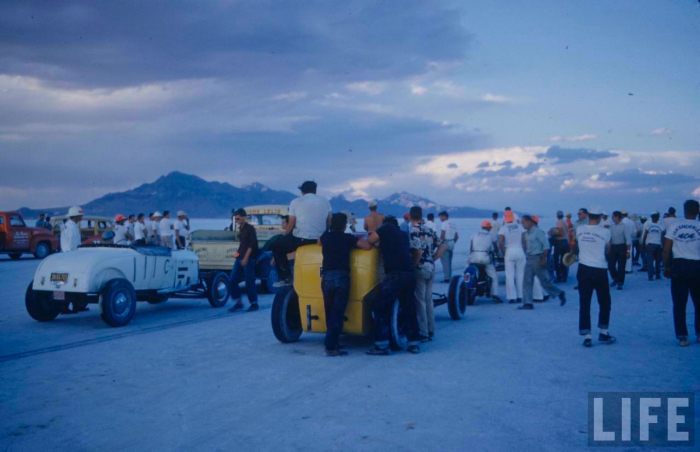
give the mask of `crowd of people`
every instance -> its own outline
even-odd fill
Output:
[[[649,218],[622,210],[612,212],[611,218],[598,207],[580,208],[575,222],[570,213],[556,212],[556,225],[546,232],[539,227],[540,219],[535,215],[518,216],[509,206],[505,208],[502,222],[496,212],[471,236],[467,264],[482,266],[492,283],[487,294],[497,303],[501,303],[495,260],[502,257],[505,270],[506,299],[520,310],[533,310],[535,303],[558,297],[562,307],[567,303],[566,293],[556,284],[568,282],[570,267],[576,259],[579,263],[576,276],[580,307],[579,333],[584,336],[583,346],[591,347],[591,303],[594,292],[600,307],[598,320],[599,342],[613,344],[617,339],[609,333],[612,288],[623,291],[626,276],[636,265],[647,273],[649,281],[660,280],[662,273],[671,280],[675,332],[681,346],[689,345],[686,317],[686,306],[690,295],[695,307],[695,331],[700,343],[700,208],[696,200],[687,200],[684,205],[684,218],[676,218],[676,210],[671,207],[665,215],[653,211]],[[375,341],[367,355],[389,355],[391,308],[398,298],[406,322],[403,328],[409,342],[407,352],[420,353],[420,344],[434,340],[435,328],[432,294],[438,260],[442,262],[443,282],[449,282],[452,275],[452,257],[459,235],[447,212],[439,212],[439,226],[432,213],[424,217],[422,207],[413,206],[401,221],[378,212],[378,203],[371,200],[363,225],[366,234],[356,234],[354,215],[345,212],[333,213],[328,200],[316,194],[317,184],[308,180],[300,186],[301,196],[292,201],[283,225],[284,233],[268,243],[279,277],[276,288],[292,285],[292,272],[288,256],[302,245],[319,244],[323,255],[321,288],[325,302],[327,329],[324,352],[328,357],[348,354],[339,344],[350,287],[350,251],[354,248],[367,249],[378,248],[382,257],[384,274],[378,299],[372,305]],[[116,215],[113,242],[117,244],[155,244],[177,249],[186,247],[190,221],[184,211],[179,211],[175,222],[166,211],[143,215]],[[244,279],[250,312],[259,309],[254,270],[259,251],[255,228],[247,222],[245,209],[235,209],[234,219],[240,243],[230,276],[234,311],[244,309],[238,281]],[[78,206],[70,209],[61,230],[61,249],[66,252],[76,249],[80,242],[80,222],[84,213]]]

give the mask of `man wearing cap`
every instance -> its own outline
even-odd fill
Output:
[[[68,252],[76,250],[81,243],[81,237],[79,224],[82,220],[84,212],[80,206],[74,206],[69,209],[67,216],[70,218],[65,223],[61,231],[60,243],[62,252]]]
[[[445,211],[439,213],[439,217],[441,221],[440,226],[441,231],[440,236],[441,243],[446,246],[441,259],[443,270],[443,283],[449,283],[452,273],[452,260],[455,246],[459,238],[455,225],[449,220],[449,214]]]
[[[564,218],[564,214],[561,210],[556,213],[557,219],[556,226],[550,232],[550,234],[554,240],[554,267],[557,278],[555,282],[566,282],[568,275],[568,268],[562,262],[562,257],[570,251],[568,236],[568,228]]]
[[[314,181],[306,181],[299,187],[301,192],[302,196],[293,200],[290,204],[289,211],[289,221],[283,236],[271,247],[280,280],[273,285],[277,287],[284,287],[292,284],[291,273],[289,261],[287,255],[295,251],[298,247],[309,244],[315,244],[320,236],[326,231],[331,219],[331,206],[327,199],[316,194],[317,186]]]
[[[234,312],[244,308],[244,306],[242,302],[239,281],[244,278],[246,291],[250,305],[248,312],[259,310],[256,283],[255,267],[258,254],[258,242],[255,228],[247,222],[247,212],[243,209],[237,209],[234,214],[234,219],[238,228],[238,233],[239,247],[235,255],[235,261],[229,278],[231,295],[234,301],[234,305],[228,310]]]
[[[662,244],[663,237],[665,232],[664,225],[660,221],[660,213],[656,211],[651,214],[651,220],[644,223],[644,233],[642,241],[646,254],[647,259],[645,264],[648,274],[648,280],[652,281],[655,274],[657,281],[661,279]]]
[[[364,223],[363,227],[368,234],[370,234],[380,227],[385,216],[377,211],[377,200],[371,200],[368,205],[370,212],[364,219]]]
[[[700,224],[697,217],[700,212],[700,205],[697,200],[691,200],[684,202],[684,219],[678,219],[671,223],[671,227],[666,233],[663,255],[664,263],[664,276],[671,279],[671,293],[673,301],[673,312],[675,333],[681,347],[689,346],[688,331],[686,319],[686,308],[689,294],[694,306],[694,326],[697,342],[700,343]]]
[[[524,235],[525,244],[526,260],[523,285],[523,305],[517,309],[528,310],[534,309],[533,300],[533,289],[535,278],[539,279],[542,288],[552,297],[559,297],[561,306],[565,306],[566,300],[565,293],[551,282],[547,270],[547,256],[549,253],[549,242],[544,231],[538,228],[539,217],[535,216],[526,215],[522,217],[522,225],[526,231]]]
[[[613,280],[611,287],[616,287],[621,291],[625,281],[625,272],[626,262],[630,259],[631,241],[631,236],[629,228],[622,222],[622,212],[616,211],[612,214],[613,223],[610,227],[611,237],[611,244],[608,262],[610,274]]]
[[[174,224],[173,228],[175,235],[175,241],[178,249],[185,249],[187,244],[187,239],[190,229],[189,221],[187,215],[184,211],[177,211],[177,219]]]
[[[524,252],[524,230],[521,225],[515,222],[515,216],[511,210],[506,210],[504,216],[505,224],[500,228],[499,235],[499,245],[504,256],[506,285],[506,295],[510,304],[519,303],[522,301],[523,293],[523,286],[526,258]]]
[[[432,340],[434,336],[435,326],[433,299],[433,287],[435,268],[434,262],[444,251],[444,245],[440,247],[436,233],[422,223],[423,215],[421,206],[411,206],[410,211],[411,223],[409,233],[409,242],[415,268],[416,282],[415,292],[417,317],[420,335],[422,341]]]
[[[114,236],[113,240],[113,244],[118,245],[129,245],[133,237],[130,233],[128,226],[124,224],[127,220],[127,217],[121,214],[117,214],[114,219],[115,223],[113,227]]]
[[[496,270],[493,261],[491,253],[494,247],[492,233],[493,223],[487,219],[481,222],[481,229],[472,235],[470,241],[470,253],[468,257],[467,264],[483,265],[487,275],[491,280],[491,285],[489,288],[489,296],[497,303],[503,303],[498,293],[498,279]]]
[[[611,298],[606,269],[607,265],[605,257],[610,250],[611,231],[599,225],[602,211],[597,207],[588,208],[589,224],[577,227],[576,250],[579,256],[579,264],[577,274],[580,306],[579,313],[579,333],[585,337],[583,344],[586,347],[592,347],[591,326],[591,304],[593,292],[595,291],[600,309],[599,311],[598,326],[600,328],[599,341],[608,344],[613,344],[617,340],[609,334],[609,326],[611,307]]]
[[[162,219],[163,215],[158,211],[152,214],[152,220],[149,227],[151,239],[152,244],[157,245],[161,245],[161,240],[159,230],[160,232],[159,224]]]

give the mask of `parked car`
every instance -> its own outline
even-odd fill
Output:
[[[272,264],[272,254],[269,250],[268,243],[274,237],[283,233],[282,222],[282,216],[288,215],[288,207],[281,205],[262,205],[245,207],[249,223],[253,225],[257,235],[260,251],[256,265],[256,275],[268,293],[276,293],[279,289],[272,285],[279,280],[276,270]],[[233,266],[235,258],[234,256],[239,247],[238,234],[235,223],[232,223],[233,230],[197,230],[191,233],[189,248],[199,256],[200,269],[203,273],[221,271],[229,273]]]
[[[108,217],[88,215],[82,217],[83,218],[80,224],[81,242],[83,244],[92,244],[100,242],[102,234],[113,229],[113,224],[112,219]],[[68,216],[53,218],[52,221],[52,230],[53,234],[60,237],[61,230],[61,226]]]
[[[164,302],[169,298],[201,298],[206,296],[211,306],[217,308],[225,305],[229,297],[228,276],[222,272],[215,272],[202,277],[200,274],[197,255],[189,250],[173,251],[169,248],[157,246],[133,246],[105,244],[81,245],[76,251],[55,254],[42,261],[36,271],[34,279],[29,285],[25,298],[26,309],[31,317],[40,322],[54,320],[65,306],[72,302],[74,306],[85,306],[92,303],[99,304],[102,318],[108,325],[115,327],[127,325],[134,316],[137,301],[145,301],[155,304]]]
[[[307,245],[297,249],[294,270],[293,286],[284,288],[276,294],[272,307],[271,320],[273,333],[280,342],[289,343],[297,341],[303,332],[326,333],[326,316],[323,295],[321,289],[321,267],[323,259],[320,245]],[[380,294],[380,284],[383,278],[383,270],[379,250],[373,249],[368,251],[356,249],[351,251],[350,260],[350,292],[348,305],[345,314],[345,321],[342,332],[349,335],[368,336],[373,332],[372,305]],[[390,344],[393,349],[398,350],[407,347],[407,340],[403,330],[402,312],[397,298],[392,307]],[[452,305],[458,302],[453,296],[451,301],[445,295],[438,295],[433,301],[435,307],[444,304]],[[450,311],[459,310],[464,314],[464,308],[459,306],[449,306]]]
[[[58,238],[45,228],[27,227],[21,215],[17,212],[0,212],[0,253],[7,254],[13,259],[19,259],[23,254],[28,253],[32,254],[38,259],[44,259],[53,252],[57,251],[59,247],[59,242]]]

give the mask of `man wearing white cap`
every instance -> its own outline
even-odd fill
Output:
[[[157,211],[152,215],[149,227],[151,239],[151,243],[154,245],[159,245],[160,241],[159,224],[163,216],[160,212]]]
[[[187,239],[189,234],[190,228],[189,221],[187,215],[184,211],[177,211],[177,219],[174,224],[175,242],[177,246],[177,249],[185,249],[187,244]]]
[[[365,217],[363,226],[366,232],[370,234],[375,231],[377,228],[381,226],[385,216],[377,211],[377,200],[373,200],[369,202],[368,207],[371,213]]]
[[[69,218],[64,225],[61,231],[60,243],[62,252],[68,252],[76,250],[81,243],[81,237],[79,224],[82,220],[84,212],[80,206],[72,206],[69,210],[67,215]]]
[[[575,247],[579,257],[579,265],[577,273],[577,279],[579,286],[579,298],[580,302],[579,317],[579,334],[585,336],[583,344],[586,347],[592,347],[591,329],[591,315],[590,311],[593,292],[595,291],[600,308],[598,322],[598,327],[600,328],[599,341],[608,344],[613,344],[617,340],[608,333],[611,308],[610,288],[608,282],[606,256],[610,250],[611,231],[600,226],[602,211],[599,207],[590,207],[588,210],[589,224],[576,227],[576,242]]]

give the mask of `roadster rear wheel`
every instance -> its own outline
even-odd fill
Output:
[[[109,325],[113,327],[119,327],[127,325],[135,315],[137,298],[133,287],[130,282],[125,279],[115,279],[108,282],[100,295],[99,301],[102,319]]]
[[[61,306],[57,302],[53,300],[51,293],[42,291],[38,292],[33,291],[33,280],[28,287],[25,296],[25,304],[27,311],[32,318],[40,322],[52,321],[59,315]]]

